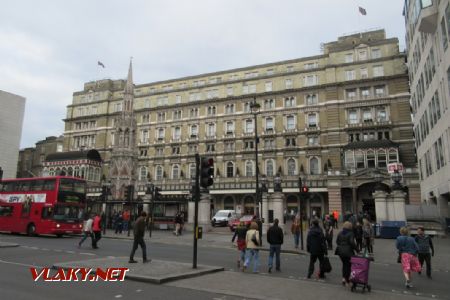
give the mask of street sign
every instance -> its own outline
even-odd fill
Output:
[[[388,173],[395,173],[393,172],[398,171],[399,173],[403,173],[404,172],[404,168],[402,163],[391,163],[387,165]]]

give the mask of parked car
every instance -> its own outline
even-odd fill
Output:
[[[211,221],[211,224],[213,227],[218,226],[226,226],[230,223],[228,222],[233,220],[238,219],[238,216],[234,210],[219,210],[214,216]]]
[[[233,221],[230,221],[228,225],[231,231],[235,231],[236,228],[240,223],[242,220],[246,226],[249,227],[254,217],[253,215],[243,215],[242,217]]]

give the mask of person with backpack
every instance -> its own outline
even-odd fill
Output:
[[[351,257],[355,254],[356,246],[354,241],[354,237],[352,227],[352,223],[348,221],[344,222],[342,231],[338,235],[336,241],[337,246],[335,254],[339,256],[342,262],[342,285],[347,286],[350,284],[351,263],[350,261]]]
[[[232,240],[233,243],[237,236],[237,246],[239,253],[238,259],[237,262],[237,267],[239,268],[245,263],[246,245],[246,234],[248,229],[244,221],[240,221],[240,222],[235,231]]]
[[[366,251],[370,254],[373,254],[373,250],[374,234],[373,228],[369,221],[367,219],[363,219],[363,227],[362,225],[363,233],[363,239],[365,250]]]
[[[322,279],[326,277],[321,267],[324,261],[324,257],[327,253],[327,248],[324,234],[322,230],[319,225],[319,219],[313,219],[311,228],[308,233],[307,240],[307,252],[310,253],[310,261],[308,271],[307,278],[311,278],[311,276],[314,272],[314,266],[316,261],[319,260],[319,270],[318,277]]]
[[[246,234],[246,257],[244,265],[242,271],[245,272],[249,265],[251,260],[254,259],[253,262],[254,262],[253,271],[254,273],[258,273],[259,265],[259,248],[261,244],[260,235],[258,229],[258,225],[257,223],[253,221],[250,225],[250,227]]]
[[[425,234],[423,225],[417,228],[417,234],[415,238],[415,240],[418,246],[418,258],[421,266],[422,268],[425,261],[426,265],[426,271],[427,277],[431,279],[431,257],[434,256],[434,248],[431,237],[430,236]],[[421,272],[418,273],[421,274]]]

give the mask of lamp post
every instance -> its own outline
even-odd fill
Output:
[[[154,206],[154,185],[148,180],[147,179],[146,190],[146,195],[150,195],[151,199],[150,215],[149,230],[149,237],[152,237],[153,218]]]
[[[268,181],[266,175],[262,175],[261,178],[261,194],[263,193],[267,193],[268,191]],[[261,199],[261,210],[262,220],[266,219],[264,218],[263,203],[263,199]]]
[[[110,181],[106,181],[106,178],[104,174],[102,177],[102,205],[103,207],[102,211],[104,218],[103,234],[105,235],[106,233],[106,228],[108,223],[107,206],[107,200],[110,193],[111,182]]]
[[[260,198],[259,183],[259,177],[258,156],[258,145],[259,139],[257,131],[257,115],[259,114],[260,110],[260,104],[256,102],[256,96],[255,98],[254,96],[253,101],[250,105],[251,110],[254,116],[254,122],[255,144],[255,164],[256,164],[255,168],[256,186],[256,202],[258,202],[262,214],[262,203]],[[261,222],[263,222],[264,221],[260,215],[259,217],[261,218]],[[258,213],[259,215],[259,210]]]

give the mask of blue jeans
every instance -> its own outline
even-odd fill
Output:
[[[250,262],[251,259],[254,258],[253,265],[253,272],[258,272],[259,266],[259,249],[247,249],[246,252],[246,257],[244,266],[247,268],[249,266]]]
[[[245,262],[245,260],[246,250],[244,249],[245,250],[241,250],[240,253],[240,261]]]
[[[272,268],[273,266],[273,261],[274,253],[276,256],[276,270],[280,270],[280,259],[281,245],[270,245],[270,251],[268,264],[269,268]]]
[[[295,232],[294,237],[295,248],[298,248],[299,244],[300,233],[296,233]]]

